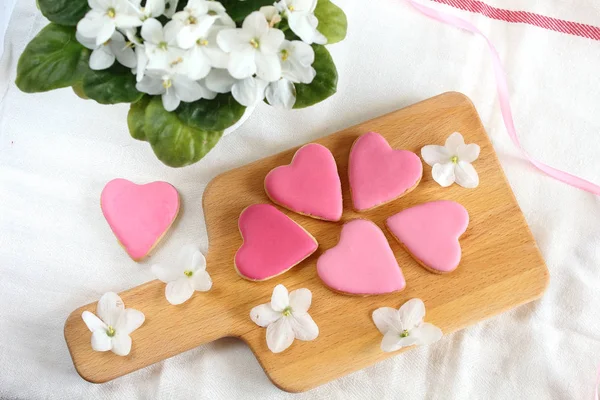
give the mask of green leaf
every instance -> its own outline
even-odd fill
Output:
[[[245,110],[245,107],[236,102],[230,93],[225,94],[219,94],[215,99],[211,100],[202,99],[191,103],[186,103],[182,102],[175,112],[182,121],[187,124],[203,130],[214,131],[221,131],[235,124],[242,116]]]
[[[90,8],[87,0],[37,0],[38,6],[44,16],[51,21],[61,25],[74,26],[82,19]]]
[[[345,13],[337,6],[329,0],[318,0],[314,13],[319,22],[317,28],[328,40],[327,44],[337,43],[345,38],[347,29],[347,19]]]
[[[320,102],[331,96],[336,92],[338,75],[335,65],[331,56],[325,47],[321,45],[312,45],[315,52],[315,60],[312,66],[316,71],[316,76],[310,84],[303,84],[295,83],[296,95],[296,101],[293,108],[295,109],[304,108]]]
[[[59,88],[71,86],[82,79],[85,72],[89,69],[88,65],[90,52],[75,39],[75,28],[62,26],[50,23],[27,45],[18,62],[16,83],[20,90],[30,93],[47,91]]]
[[[144,128],[146,139],[151,145],[155,154],[162,162],[171,167],[182,167],[197,162],[207,154],[216,144],[222,136],[223,131],[208,131],[189,125],[180,119],[175,112],[167,112],[162,105],[162,100],[160,96],[154,96],[146,107]]]
[[[151,96],[145,95],[140,100],[136,102],[131,104],[127,117],[127,123],[129,130],[131,136],[135,139],[144,141],[147,140],[145,133],[144,127],[145,123],[145,113],[146,109],[152,98]]]
[[[274,0],[220,0],[221,3],[225,8],[230,17],[239,25],[241,24],[247,15],[254,11],[258,11],[263,6],[273,5]]]
[[[83,91],[83,86],[82,82],[78,82],[74,84],[73,83],[72,89],[75,94],[82,99],[86,100],[89,99],[85,94]]]
[[[115,62],[110,68],[102,70],[90,70],[83,76],[83,88],[85,95],[101,104],[132,103],[137,101],[144,95],[135,88],[136,84],[135,76],[130,69]]]

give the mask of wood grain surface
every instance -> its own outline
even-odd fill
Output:
[[[84,310],[95,311],[96,303],[89,304],[74,311],[67,319],[64,334],[77,372],[86,380],[97,383],[108,381],[222,337],[239,337],[249,345],[271,381],[281,389],[292,392],[307,390],[400,353],[385,353],[380,350],[381,335],[372,322],[371,313],[381,306],[398,307],[410,298],[419,297],[426,303],[427,319],[448,334],[540,297],[548,283],[548,271],[506,179],[490,142],[471,101],[462,94],[449,92],[347,129],[315,141],[331,149],[336,159],[343,187],[344,214],[340,222],[319,221],[278,207],[312,234],[319,241],[319,249],[309,258],[286,273],[265,282],[253,282],[240,278],[233,266],[234,254],[242,242],[237,225],[238,216],[246,206],[256,203],[270,203],[263,188],[264,177],[272,168],[291,162],[295,148],[230,171],[215,178],[205,190],[203,204],[209,239],[207,269],[214,281],[212,291],[196,294],[181,306],[172,306],[165,300],[163,282],[153,281],[120,293],[127,307],[141,310],[147,316],[144,325],[132,334],[133,346],[129,356],[119,357],[110,352],[94,352],[89,344],[91,335],[80,317]],[[473,163],[480,176],[480,186],[475,189],[465,189],[456,185],[443,189],[431,179],[431,167],[425,165],[422,182],[412,193],[368,212],[358,213],[352,209],[348,185],[347,166],[351,145],[358,136],[370,130],[381,133],[394,148],[410,150],[419,154],[422,146],[429,144],[442,144],[452,132],[460,131],[467,142],[481,145],[480,158]],[[406,278],[407,286],[404,291],[380,296],[360,297],[337,294],[325,287],[316,274],[316,261],[324,251],[336,245],[343,223],[358,217],[371,219],[384,231]],[[386,218],[410,206],[438,199],[454,200],[465,206],[470,216],[470,225],[461,239],[463,258],[457,270],[451,274],[439,275],[428,272],[407,254],[384,227]],[[313,302],[309,312],[320,328],[320,336],[312,342],[295,341],[284,353],[274,354],[267,349],[264,329],[255,325],[248,316],[253,306],[269,301],[272,290],[280,282],[289,289],[308,288],[313,292]]]

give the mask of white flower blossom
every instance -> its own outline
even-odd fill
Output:
[[[133,5],[127,0],[87,0],[91,9],[77,25],[77,31],[82,37],[94,39],[98,46],[104,43],[110,39],[117,28],[124,29],[140,26],[142,22]]]
[[[228,55],[218,46],[216,38],[220,30],[224,29],[224,26],[208,25],[203,29],[196,29],[190,32],[184,32],[184,29],[179,33],[177,42],[181,48],[187,49],[187,57],[190,67],[188,74],[189,77],[196,80],[203,78],[209,73],[212,67],[217,68],[226,68],[228,61]]]
[[[277,81],[269,83],[265,91],[266,98],[270,105],[280,108],[288,109],[292,109],[296,100],[296,90],[294,84],[290,81],[284,78]]]
[[[278,80],[281,76],[281,65],[276,54],[284,39],[283,32],[274,28],[270,28],[264,15],[257,11],[246,17],[240,29],[225,29],[219,32],[217,39],[218,44],[222,50],[229,54],[228,71],[235,79],[242,79],[250,77],[256,74],[259,78],[268,82]]]
[[[129,0],[134,5],[137,12],[141,20],[143,21],[149,18],[156,18],[162,15],[165,11],[165,0],[146,0],[144,6],[141,5],[142,0]]]
[[[308,84],[312,82],[316,74],[315,70],[312,66],[315,59],[314,49],[309,45],[300,41],[289,41],[285,40],[281,46],[279,52],[279,56],[281,61],[282,77],[294,83],[303,83]]]
[[[220,69],[214,68],[204,80],[208,89],[217,93],[227,93],[231,92],[235,100],[242,105],[247,107],[255,105],[264,99],[265,95],[265,88],[268,82],[256,77],[250,77],[242,79],[237,79],[231,76],[226,69]]]
[[[168,18],[172,18],[176,11],[179,1],[180,0],[165,0],[165,8],[164,15]]]
[[[432,167],[432,173],[433,179],[443,187],[447,187],[451,185],[455,182],[461,186],[468,188],[474,188],[478,186],[479,182],[479,178],[477,172],[471,164],[474,161],[478,158],[480,151],[480,147],[476,144],[465,144],[463,137],[460,133],[455,132],[445,141],[445,146],[431,145],[426,146],[421,149],[421,155],[426,163]]]
[[[82,312],[82,318],[88,329],[92,332],[91,345],[93,350],[102,352],[111,350],[114,353],[120,356],[125,356],[129,354],[132,346],[132,340],[129,335],[143,324],[145,320],[144,314],[139,311],[132,309],[126,309],[122,300],[116,293],[110,292],[103,295],[97,303],[96,315],[88,311]]]
[[[287,18],[290,29],[307,44],[317,43],[318,44],[327,44],[327,38],[317,30],[318,20],[314,14],[315,9],[317,4],[317,0],[282,0],[274,5]]]
[[[164,27],[157,19],[152,18],[145,20],[142,26],[141,34],[148,59],[147,69],[161,69],[165,70],[177,64],[180,71],[183,63],[183,56],[184,52],[181,48],[177,47],[177,38],[179,31],[178,24],[173,21],[168,22]]]
[[[136,59],[136,64],[132,71],[136,74],[136,80],[137,82],[141,81],[143,77],[147,67],[148,62],[148,58],[145,47],[143,45],[143,40],[137,36],[137,29],[128,29],[123,31],[133,47]]]
[[[211,289],[212,285],[212,281],[209,275],[206,271],[206,261],[204,256],[196,246],[192,245],[187,245],[182,248],[178,256],[173,263],[152,265],[152,270],[159,280],[167,283],[165,290],[166,299],[173,305],[181,304],[189,299],[193,295],[194,291],[207,291]]]
[[[381,349],[386,352],[391,352],[396,351],[404,347],[415,345],[426,345],[434,342],[440,339],[443,334],[441,330],[432,324],[423,322],[425,314],[425,306],[422,300],[414,298],[408,301],[401,306],[399,310],[388,307],[379,308],[373,312],[372,317],[377,328],[384,336],[381,345]]]
[[[125,39],[121,33],[115,31],[109,39],[100,45],[96,45],[96,41],[91,38],[87,38],[76,32],[76,38],[82,45],[92,50],[89,63],[91,69],[96,70],[102,70],[108,68],[114,64],[115,59],[121,64],[127,67],[132,68],[136,67],[137,61],[133,49],[126,43]]]
[[[275,6],[264,6],[259,9],[259,10],[265,17],[268,23],[269,23],[269,27],[273,27],[277,24],[282,20],[278,10]]]
[[[274,288],[270,303],[263,304],[255,307],[250,311],[250,317],[257,325],[267,328],[266,335],[266,340],[268,348],[274,353],[282,352],[292,344],[295,338],[304,341],[310,341],[316,339],[319,333],[318,327],[308,313],[312,298],[312,293],[307,289],[297,289],[288,294],[287,288],[280,284]]]

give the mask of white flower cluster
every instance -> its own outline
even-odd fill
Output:
[[[80,43],[93,51],[90,58],[90,68],[97,70],[109,68],[116,61],[136,73],[137,90],[152,95],[161,95],[164,108],[168,111],[174,111],[181,102],[192,102],[203,98],[212,99],[219,93],[231,92],[236,101],[245,106],[252,106],[266,97],[271,105],[291,108],[296,100],[294,83],[311,83],[316,73],[312,66],[315,56],[310,43],[325,44],[327,40],[317,29],[318,21],[314,14],[317,0],[282,0],[253,12],[244,19],[241,29],[237,27],[220,2],[205,0],[189,0],[182,11],[176,12],[178,0],[88,0],[91,9],[77,25],[77,37]],[[288,26],[302,41],[286,41],[283,31],[274,27],[286,18]],[[169,18],[165,26],[159,19]]]

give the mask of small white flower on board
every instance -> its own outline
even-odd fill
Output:
[[[194,291],[200,291],[204,292],[210,290],[212,286],[212,281],[206,269],[206,260],[204,256],[196,246],[192,245],[186,245],[181,250],[178,256],[173,263],[167,264],[156,264],[152,266],[152,270],[158,279],[166,283],[165,293],[167,301],[174,305],[182,304],[189,299],[193,295]]]
[[[82,312],[82,318],[88,329],[92,332],[91,345],[93,350],[102,352],[111,350],[114,353],[120,356],[125,356],[129,354],[132,346],[132,340],[129,335],[143,324],[145,317],[143,313],[137,310],[131,309],[126,309],[122,300],[116,293],[108,292],[101,297],[97,305],[96,315],[88,311]]]
[[[255,307],[250,311],[250,317],[257,325],[267,328],[266,335],[266,340],[268,348],[274,353],[278,353],[287,349],[293,342],[295,338],[304,341],[311,341],[318,337],[319,331],[318,327],[308,313],[311,304],[312,294],[310,290],[304,288],[295,290],[288,294],[288,290],[283,285],[279,284],[274,288],[270,303],[263,304]]]
[[[433,179],[443,187],[447,187],[451,185],[455,182],[461,186],[467,188],[474,188],[478,186],[479,182],[479,178],[477,172],[471,164],[478,158],[480,151],[480,147],[476,144],[465,144],[463,137],[459,132],[455,132],[446,139],[445,146],[431,145],[426,146],[421,149],[421,155],[425,162],[432,167],[432,173]]]
[[[373,320],[378,330],[384,335],[381,345],[381,349],[385,352],[393,352],[405,347],[416,345],[427,345],[437,341],[442,337],[443,333],[439,328],[432,324],[423,322],[425,314],[425,306],[422,300],[414,298],[408,301],[401,306],[399,310],[388,307],[383,307],[374,311],[372,315]]]

